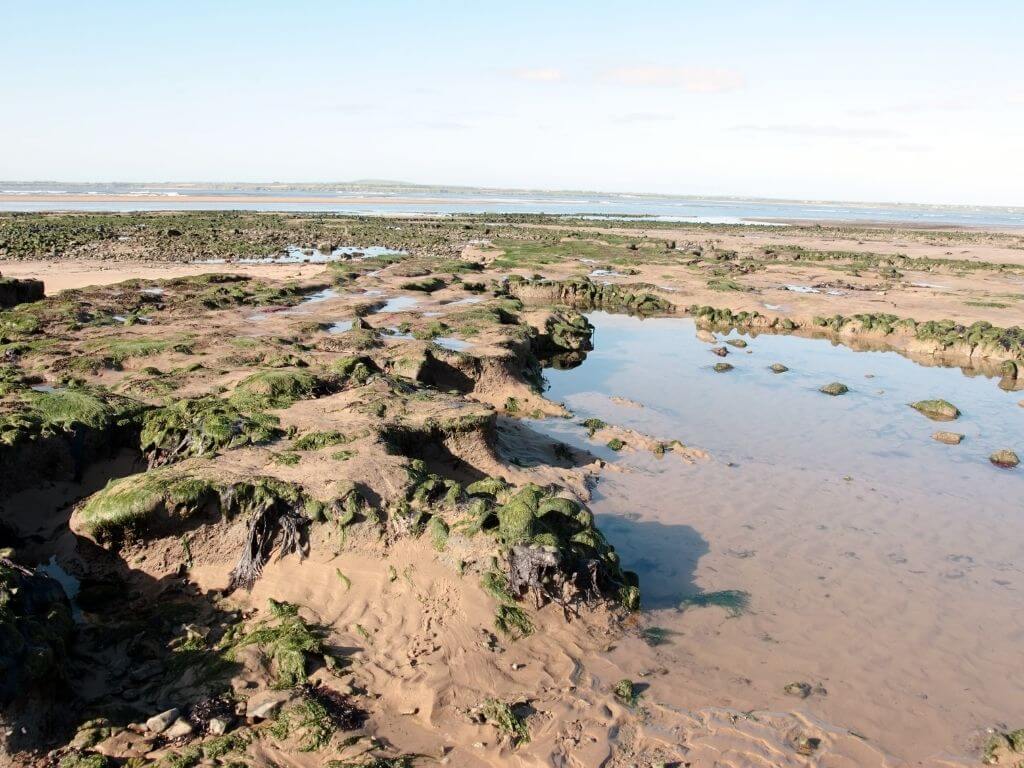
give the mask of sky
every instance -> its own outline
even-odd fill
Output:
[[[860,2],[760,0],[588,2],[434,2],[423,0],[244,2],[0,1],[0,179],[82,181],[341,181],[370,178],[437,184],[823,199],[1024,206],[1024,12],[1018,0]]]

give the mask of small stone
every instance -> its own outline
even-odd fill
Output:
[[[785,685],[783,690],[786,694],[802,698],[806,698],[811,695],[812,689],[811,684],[804,682],[792,682]]]
[[[728,363],[723,362],[715,364],[714,368],[715,372],[720,372],[718,373],[727,372],[733,370],[733,366]]]
[[[932,438],[937,441],[950,445],[959,445],[965,436],[963,434],[946,431],[938,431],[933,434]]]
[[[1004,449],[995,452],[990,457],[991,463],[1002,468],[1012,468],[1017,467],[1020,463],[1018,455],[1011,450]]]
[[[849,392],[849,388],[845,384],[838,382],[833,382],[823,386],[818,391],[831,396],[838,396],[843,395]]]
[[[726,339],[725,343],[737,348],[745,348],[749,345],[744,339],[738,338],[736,339]]]
[[[710,350],[712,353],[720,357],[726,357],[729,353],[728,349],[723,346],[718,346],[720,347],[715,347]]]
[[[512,663],[510,668],[514,671],[518,671],[526,667],[526,664],[522,663]]]
[[[189,735],[193,733],[193,726],[186,719],[180,718],[163,731],[163,736],[169,739],[173,739]]]
[[[773,363],[770,367],[771,371],[776,374],[788,372],[790,368],[780,363]]]
[[[229,725],[228,721],[222,718],[211,718],[207,724],[207,730],[210,735],[217,736],[224,735],[227,731]]]
[[[170,727],[180,716],[180,711],[176,707],[153,716],[146,721],[146,726],[147,730],[153,733],[158,734],[162,733]]]
[[[417,714],[419,710],[418,707],[410,707],[399,710],[398,714],[404,716],[413,716]]]

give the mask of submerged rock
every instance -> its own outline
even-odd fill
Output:
[[[959,417],[961,413],[957,407],[951,403],[943,399],[932,399],[919,401],[911,404],[911,407],[933,420],[954,420]]]
[[[839,382],[833,382],[823,386],[818,391],[831,396],[836,396],[843,395],[849,392],[848,386]]]
[[[719,373],[723,372],[727,372],[733,370],[734,366],[728,363],[722,362],[714,364],[714,370]]]
[[[725,343],[737,348],[745,348],[749,345],[744,339],[740,338],[734,339],[726,339]]]
[[[780,363],[773,363],[770,367],[771,371],[776,374],[788,372],[790,369],[786,366]]]
[[[1013,450],[1003,449],[994,453],[989,457],[992,464],[1005,468],[1013,468],[1019,465],[1020,461],[1018,456]]]
[[[723,346],[718,346],[720,347],[715,347],[710,350],[712,353],[720,357],[724,357],[728,355],[729,352],[727,348]]]
[[[938,431],[933,434],[932,437],[936,441],[951,445],[957,445],[961,443],[964,438],[963,434],[946,431]]]

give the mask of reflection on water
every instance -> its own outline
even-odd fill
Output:
[[[1024,471],[995,469],[986,458],[998,448],[1024,449],[1024,409],[991,378],[966,376],[960,369],[921,366],[893,352],[857,352],[822,339],[770,335],[744,336],[747,348],[728,347],[732,372],[713,373],[712,343],[699,340],[691,320],[633,318],[594,313],[595,349],[574,370],[546,370],[550,398],[565,402],[578,419],[539,421],[539,427],[567,442],[588,447],[624,471],[602,473],[590,505],[628,568],[638,571],[649,621],[675,634],[657,652],[668,673],[652,687],[659,702],[685,707],[714,705],[803,711],[858,732],[900,760],[916,761],[973,751],[971,738],[996,722],[1024,723],[1024,695],[1005,671],[1024,662],[1024,570],[1019,542],[1024,541]],[[613,454],[590,442],[578,418],[591,417],[707,449],[712,458],[689,466],[670,453],[661,459],[640,450]],[[908,402],[943,397],[960,407],[962,418],[939,424],[912,410]],[[793,680],[824,684],[829,694],[795,702],[783,689]],[[825,397],[817,388],[831,381],[845,382],[852,391],[841,397]],[[930,436],[939,429],[964,433],[961,445],[944,445]],[[639,409],[612,400],[613,395],[643,404]],[[768,367],[777,361],[791,370],[777,375]],[[749,607],[723,599],[748,595]]]
[[[371,259],[383,256],[404,254],[404,252],[377,246],[363,248],[351,246],[339,247],[326,252],[316,248],[304,248],[292,245],[287,247],[277,254],[260,257],[249,257],[234,259],[231,263],[248,264],[288,264],[311,263],[326,263],[346,259]],[[228,262],[222,258],[197,261],[203,264],[219,264]]]
[[[471,343],[464,340],[453,337],[435,337],[432,342],[446,349],[453,351],[462,351],[471,347]]]
[[[384,305],[374,311],[377,313],[392,313],[405,311],[414,307],[419,304],[420,299],[410,296],[399,296],[388,299]]]
[[[56,556],[52,556],[48,562],[37,567],[38,571],[51,577],[59,583],[71,604],[72,618],[76,621],[81,621],[82,617],[81,610],[77,604],[76,599],[80,590],[80,584],[78,579],[66,571],[57,561]]]

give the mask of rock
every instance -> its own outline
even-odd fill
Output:
[[[845,384],[838,382],[833,382],[823,386],[818,391],[831,396],[837,396],[845,394],[849,392],[849,388]]]
[[[225,735],[229,726],[229,722],[223,718],[211,718],[207,724],[207,731],[210,735],[217,736]]]
[[[771,371],[776,374],[788,372],[790,368],[780,363],[773,363],[770,367]]]
[[[697,330],[696,336],[699,340],[708,343],[716,343],[717,339],[715,335],[709,331],[704,329]]]
[[[163,670],[163,664],[156,660],[153,660],[139,664],[131,669],[129,675],[132,681],[138,682],[150,679],[160,674]]]
[[[749,345],[744,339],[738,338],[740,339],[726,339],[725,343],[737,348],[745,348]]]
[[[911,404],[911,407],[933,420],[953,420],[959,417],[961,413],[957,407],[948,401],[941,399],[919,401]]]
[[[149,718],[146,722],[146,728],[150,733],[161,734],[180,718],[180,712],[178,708],[173,708]]]
[[[1013,468],[1019,465],[1020,461],[1016,453],[1011,450],[1005,449],[994,452],[989,458],[992,464],[1005,468]]]
[[[946,431],[938,431],[933,434],[932,437],[936,441],[951,445],[957,445],[961,443],[964,437],[963,434]]]
[[[784,685],[784,692],[789,695],[797,696],[801,698],[806,698],[810,696],[812,691],[812,687],[809,683],[803,682],[792,682]]]
[[[733,366],[728,363],[721,362],[714,365],[714,370],[719,373],[728,371],[733,370]]]
[[[162,735],[168,739],[174,739],[192,734],[194,729],[190,722],[182,718],[179,718],[163,731]]]
[[[282,705],[291,697],[287,691],[274,691],[268,690],[256,694],[246,701],[246,717],[253,720],[268,719],[273,716]]]
[[[723,346],[713,347],[710,351],[714,354],[720,357],[724,357],[728,355],[729,352],[727,348]]]

